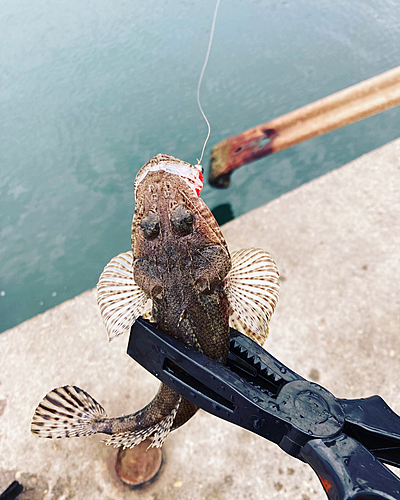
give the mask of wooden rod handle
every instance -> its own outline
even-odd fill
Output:
[[[285,149],[294,145],[381,112],[400,104],[400,66],[302,107],[263,124],[258,125],[235,136],[229,137],[214,146],[211,154],[209,180],[210,184],[217,187],[229,187],[231,172],[240,166],[260,158]]]

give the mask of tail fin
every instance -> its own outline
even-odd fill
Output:
[[[57,438],[87,436],[96,433],[96,422],[98,422],[106,417],[106,413],[102,406],[95,401],[90,395],[78,387],[74,386],[65,386],[53,390],[46,395],[35,411],[31,424],[31,432],[43,438]]]

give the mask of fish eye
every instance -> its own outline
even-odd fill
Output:
[[[182,235],[186,235],[192,232],[193,230],[194,214],[183,204],[179,204],[172,210],[170,219],[172,228],[174,231]]]
[[[158,214],[154,212],[149,212],[149,214],[143,217],[140,222],[140,226],[143,231],[143,234],[146,239],[151,240],[158,236],[160,232],[160,220]]]

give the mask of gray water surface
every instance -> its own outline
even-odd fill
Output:
[[[130,249],[130,228],[133,211],[133,182],[138,169],[158,152],[170,154],[193,163],[199,156],[207,130],[196,105],[196,86],[205,55],[215,0],[149,0],[145,2],[117,0],[18,0],[3,0],[0,17],[0,332],[95,285],[104,266],[115,254]],[[394,67],[400,65],[400,2],[393,0],[252,1],[222,0],[211,55],[202,87],[202,103],[212,125],[212,134],[203,163],[206,167],[213,143]],[[396,108],[239,169],[233,176],[230,190],[220,191],[205,185],[202,196],[211,209],[229,203],[235,217],[400,136],[400,110]]]

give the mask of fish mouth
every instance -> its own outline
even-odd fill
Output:
[[[136,197],[138,186],[150,172],[164,171],[171,174],[179,176],[182,180],[186,182],[196,195],[199,196],[203,186],[203,167],[200,165],[193,165],[168,155],[163,154],[159,154],[154,157],[140,169],[136,177],[134,187],[135,198]]]

